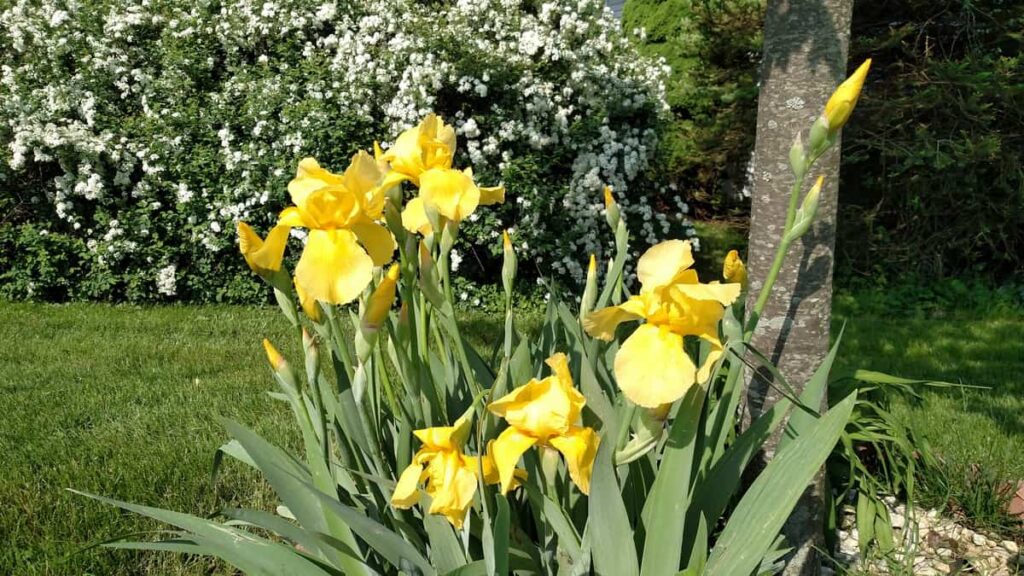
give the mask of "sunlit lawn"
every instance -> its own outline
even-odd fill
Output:
[[[275,309],[235,307],[115,307],[85,304],[64,306],[0,303],[0,414],[0,536],[0,574],[195,574],[224,571],[218,564],[169,556],[93,549],[75,554],[85,545],[126,533],[156,528],[153,524],[64,491],[69,487],[198,514],[208,514],[227,503],[268,506],[271,497],[253,473],[232,466],[213,489],[209,482],[211,456],[225,438],[217,417],[234,418],[277,441],[293,443],[288,413],[265,394],[271,385],[259,341],[265,335],[282,344],[285,354],[296,351],[293,335]],[[993,390],[930,394],[919,407],[903,406],[899,410],[954,465],[978,463],[1008,477],[1024,478],[1024,385],[1019,376],[1024,370],[1023,319],[900,320],[862,317],[849,319],[841,363],[914,376],[929,377],[987,386]],[[498,326],[478,316],[465,328],[480,339]]]

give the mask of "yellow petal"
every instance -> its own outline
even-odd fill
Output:
[[[522,432],[540,440],[563,433],[579,419],[580,403],[578,391],[566,386],[556,377],[552,376],[541,380],[533,380],[487,406],[491,412],[504,418],[509,424]]]
[[[361,149],[352,158],[348,167],[342,176],[342,182],[348,190],[357,194],[364,194],[378,187],[383,177],[378,164],[373,157]]]
[[[505,190],[504,186],[499,186],[495,187],[479,187],[480,194],[479,205],[490,205],[504,203],[505,199]]]
[[[567,466],[571,478],[583,494],[589,495],[590,479],[600,439],[593,429],[586,427],[573,427],[564,435],[550,438],[549,444],[564,455]]]
[[[460,450],[470,433],[474,411],[470,408],[451,426],[441,426],[417,430],[412,433],[424,444],[426,450],[445,451]]]
[[[637,267],[637,274],[642,286],[642,291],[650,291],[673,283],[678,275],[694,264],[690,242],[681,240],[667,240],[649,248],[639,260]]]
[[[435,169],[424,171],[420,176],[420,195],[425,203],[435,206],[440,214],[453,221],[460,221],[471,214],[478,206],[480,199],[480,191],[473,181],[472,177],[465,172],[453,169]]]
[[[619,324],[629,321],[641,319],[642,316],[626,310],[619,306],[611,306],[596,311],[589,314],[584,318],[583,325],[587,333],[594,337],[602,340],[609,341],[614,338],[615,331]]]
[[[666,329],[644,323],[625,341],[616,355],[614,369],[618,385],[627,398],[639,406],[651,408],[674,401],[683,396],[696,379],[696,367],[683,348],[683,337]]]
[[[556,353],[549,357],[545,362],[549,367],[555,376],[569,383],[571,387],[573,380],[569,366],[567,356],[563,353]]]
[[[554,377],[556,378],[562,389],[562,393],[567,396],[571,405],[568,419],[570,424],[575,422],[578,418],[583,408],[586,404],[586,398],[575,388],[573,378],[569,366],[567,356],[563,353],[555,353],[544,362],[551,368]]]
[[[824,116],[828,123],[829,131],[833,133],[842,128],[848,120],[859,98],[860,93],[871,64],[871,59],[867,59],[859,66],[857,70],[838,87],[825,105]]]
[[[538,441],[534,438],[523,434],[511,426],[503,432],[493,444],[493,455],[495,464],[498,470],[502,494],[507,494],[512,488],[516,467],[522,454],[524,453]]]
[[[300,211],[294,206],[283,209],[278,218],[277,226],[302,227],[310,227],[303,219]]]
[[[408,231],[426,236],[432,233],[431,226],[426,214],[422,198],[418,197],[410,200],[406,205],[402,213],[402,223],[404,228]]]
[[[405,176],[417,184],[419,176],[424,170],[421,150],[419,144],[419,125],[400,134],[393,145],[383,154],[383,158],[389,162],[392,170]]]
[[[396,245],[394,238],[387,228],[374,222],[364,222],[351,225],[349,229],[356,234],[360,242],[367,251],[375,266],[382,266],[391,261]]]
[[[673,290],[677,290],[682,294],[690,298],[697,300],[713,300],[724,305],[730,305],[737,299],[742,289],[742,285],[738,283],[722,284],[716,282],[707,284],[677,284],[671,287]]]
[[[322,168],[315,159],[306,157],[298,165],[296,177],[287,185],[292,201],[296,206],[303,207],[307,198],[312,192],[328,186],[336,186],[342,184],[342,177],[332,173]]]
[[[308,298],[336,304],[345,304],[357,298],[372,279],[373,261],[358,243],[355,234],[347,230],[322,230],[314,229],[309,232],[306,246],[295,270],[295,283],[301,286]]]
[[[469,467],[482,471],[482,479],[487,484],[500,484],[500,478],[497,467],[494,460],[494,454],[493,450],[494,440],[490,440],[487,445],[485,454],[478,463],[476,457],[466,457]],[[528,474],[526,470],[521,468],[516,468],[513,475],[513,479],[510,490],[514,490],[524,481],[528,478]]]
[[[399,479],[391,498],[391,504],[397,508],[408,508],[416,504],[419,499],[419,486],[423,472],[423,466],[415,463],[405,468]]]
[[[267,236],[266,240],[261,239],[248,224],[240,221],[237,228],[238,232],[240,250],[250,268],[255,272],[261,275],[267,275],[280,270],[284,252],[289,235],[290,227],[281,225],[275,226]]]

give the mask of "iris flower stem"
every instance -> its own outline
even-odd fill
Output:
[[[464,343],[458,324],[454,316],[454,302],[450,279],[449,264],[449,253],[442,249],[440,260],[440,267],[445,298],[452,313],[446,315],[446,321],[453,336],[456,341],[455,352],[465,374],[466,379],[470,386],[471,391],[475,395],[479,394],[483,389],[477,381],[475,375],[469,362]]]
[[[790,247],[792,243],[786,239],[790,230],[794,224],[798,202],[803,185],[805,174],[809,171],[810,163],[805,168],[797,173],[793,186],[791,190],[785,225],[781,235],[780,243],[776,251],[773,262],[753,308],[744,333],[744,342],[749,342],[758,323],[762,312],[767,302]]]

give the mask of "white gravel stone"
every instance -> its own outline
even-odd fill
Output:
[[[1011,554],[1017,554],[1019,551],[1019,546],[1015,542],[1011,541],[1002,541],[1001,546]]]

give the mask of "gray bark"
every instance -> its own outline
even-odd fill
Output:
[[[748,265],[751,281],[749,311],[770,268],[785,220],[790,189],[794,180],[788,161],[790,148],[798,131],[806,137],[808,128],[821,113],[830,93],[845,78],[852,0],[769,0],[767,5],[752,188],[752,211]],[[839,153],[838,142],[807,175],[803,193],[820,173],[826,176],[815,226],[792,246],[765,308],[752,344],[772,360],[791,384],[800,389],[828,351]],[[787,562],[785,574],[818,575],[821,563],[815,548],[823,545],[823,483],[820,477],[809,487],[783,530],[794,550]],[[762,374],[748,374],[748,389],[744,418],[747,423],[780,398]],[[767,443],[764,458],[770,458],[778,444],[776,437]]]

